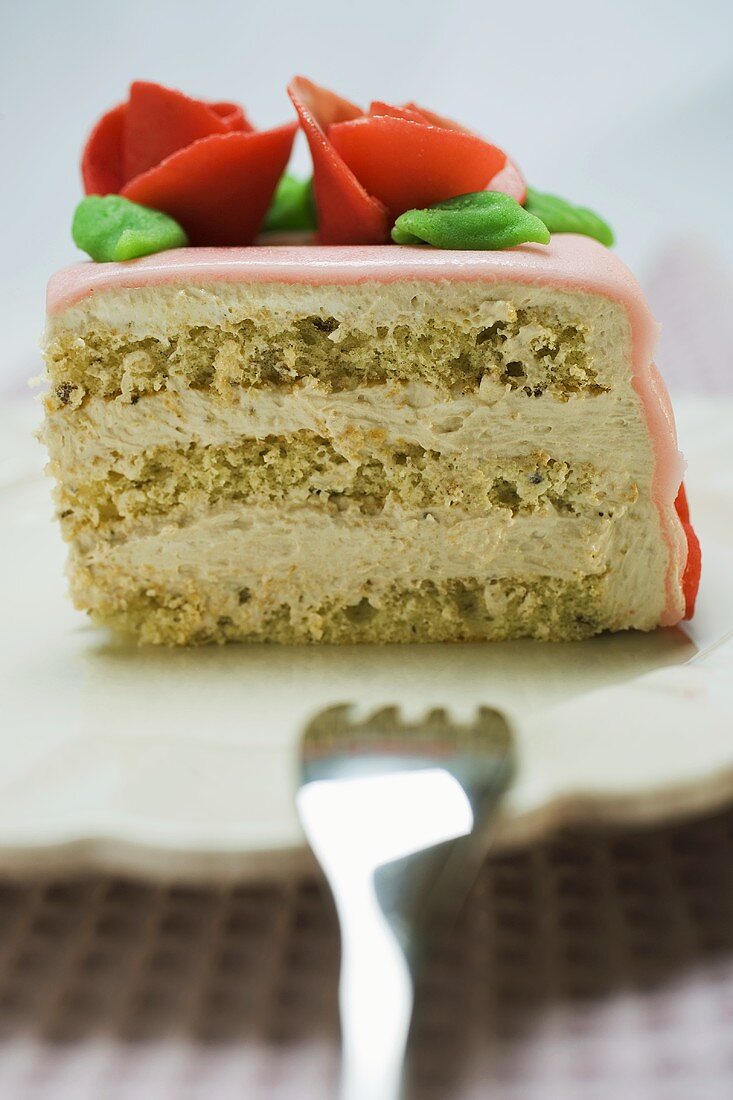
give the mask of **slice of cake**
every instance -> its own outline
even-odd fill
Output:
[[[292,642],[423,641],[514,638],[577,639],[602,631],[675,624],[686,614],[687,537],[675,506],[683,473],[666,394],[651,361],[656,331],[639,289],[625,267],[602,244],[583,236],[556,235],[549,245],[479,253],[400,247],[183,249],[119,265],[83,263],[58,274],[49,283],[47,357],[51,385],[45,431],[63,531],[70,544],[70,583],[77,607],[148,642],[183,643],[252,639]]]
[[[73,240],[93,258],[55,275],[49,285],[46,354],[50,382],[45,429],[75,603],[95,619],[152,643],[185,644],[240,639],[288,642],[397,642],[518,638],[579,639],[602,631],[675,624],[692,613],[700,566],[699,548],[689,523],[673,421],[664,387],[652,363],[656,331],[636,282],[608,248],[614,237],[605,221],[588,209],[528,188],[517,164],[494,144],[418,104],[373,103],[367,111],[300,76],[288,88],[299,122],[257,132],[237,104],[197,99],[142,81],[95,125],[81,159],[86,197],[73,215]],[[298,124],[306,137],[313,162],[313,180],[298,180],[284,172]],[[307,244],[274,245],[295,231]]]

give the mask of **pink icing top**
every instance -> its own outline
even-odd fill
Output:
[[[388,283],[399,280],[463,280],[495,282],[514,281],[553,285],[589,291],[622,301],[629,311],[633,326],[643,329],[647,339],[653,341],[654,326],[635,278],[615,255],[591,238],[565,234],[553,236],[549,246],[531,244],[505,251],[454,251],[393,245],[347,246],[288,245],[220,248],[191,248],[167,251],[123,263],[97,263],[87,260],[53,274],[48,286],[47,307],[50,314],[58,313],[89,295],[103,291],[176,282],[201,285],[217,282],[260,282],[326,284]]]
[[[679,621],[683,613],[681,582],[687,555],[686,539],[674,507],[684,468],[677,446],[674,420],[666,388],[652,361],[658,330],[638,284],[624,264],[612,253],[590,237],[559,233],[547,246],[528,245],[505,251],[453,251],[401,246],[273,246],[234,248],[193,248],[168,251],[124,263],[83,262],[57,272],[48,282],[47,313],[58,314],[92,294],[126,288],[175,283],[204,286],[218,281],[326,284],[390,283],[396,280],[518,282],[594,293],[618,301],[625,309],[631,326],[633,383],[642,403],[656,457],[652,491],[669,551],[667,607],[661,623],[668,626]]]

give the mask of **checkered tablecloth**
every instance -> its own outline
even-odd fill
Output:
[[[622,834],[573,833],[487,862],[458,926],[444,932],[437,944],[420,995],[413,1042],[414,1096],[422,1100],[726,1100],[733,1095],[733,810],[696,822]],[[337,1007],[338,938],[334,916],[323,884],[309,880],[208,890],[93,879],[0,884],[0,1098],[10,1100],[326,1100],[335,1093],[338,1058]],[[660,255],[646,282],[654,311],[664,324],[659,360],[673,391],[733,392],[732,288],[714,259],[681,242]]]
[[[733,1093],[733,811],[690,824],[615,835],[572,834],[487,862],[458,926],[441,934],[422,987],[413,1043],[415,1098],[429,1100],[727,1100]],[[4,885],[0,891],[0,1097],[22,1100],[322,1100],[335,1094],[338,1048],[336,988],[339,949],[336,922],[325,887],[311,879],[213,890],[169,887],[98,878]]]

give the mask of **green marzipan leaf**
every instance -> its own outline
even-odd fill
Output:
[[[286,172],[280,179],[263,226],[264,232],[274,232],[312,230],[316,230],[316,211],[311,179],[302,180]]]
[[[73,216],[72,235],[75,244],[94,260],[100,262],[123,261],[186,245],[188,241],[185,231],[174,219],[163,213],[130,201],[118,195],[88,196],[79,203]]]
[[[541,220],[526,210],[511,197],[498,192],[483,191],[458,196],[424,209],[409,210],[397,218],[391,237],[398,244],[428,244],[442,249],[493,250],[507,249],[526,242],[548,243],[551,235]]]
[[[577,206],[555,195],[543,193],[528,187],[525,209],[541,219],[552,233],[569,232],[593,237],[609,248],[614,242],[614,235],[610,226],[597,214],[588,208]]]

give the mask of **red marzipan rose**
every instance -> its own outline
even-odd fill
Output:
[[[675,507],[687,540],[688,556],[682,580],[682,585],[686,608],[684,618],[689,620],[693,617],[700,581],[702,560],[700,543],[690,521],[690,513],[684,484],[681,484],[675,503]]]
[[[301,76],[291,82],[288,91],[309,144],[313,165],[319,240],[325,244],[366,244],[388,242],[393,221],[406,210],[425,207],[460,194],[488,189],[501,190],[523,202],[527,188],[522,175],[502,150],[448,119],[411,103],[399,107],[374,100],[367,114],[353,104]]]
[[[176,219],[185,229],[192,245],[250,245],[264,219],[275,189],[289,159],[297,127],[295,123],[264,131],[255,131],[239,105],[223,102],[207,103],[151,82],[133,82],[128,100],[103,115],[89,137],[82,158],[82,176],[86,194],[120,194],[133,201],[160,210]]]

